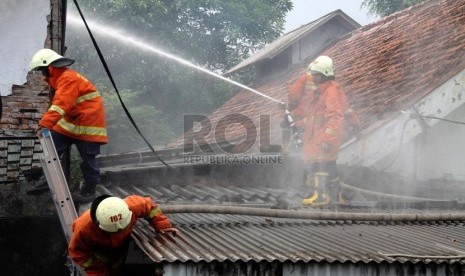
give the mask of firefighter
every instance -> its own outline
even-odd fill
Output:
[[[298,105],[307,107],[313,97],[313,94],[316,88],[311,74],[308,71],[303,75],[290,87],[289,92],[287,96],[288,100],[288,104],[287,107],[289,111],[293,111]],[[343,111],[344,117],[344,132],[343,130],[345,140],[352,136],[355,136],[359,134],[361,128],[360,125],[360,121],[358,116],[348,103],[347,98],[344,92],[340,90],[341,94],[339,98],[341,102],[341,106]],[[298,128],[302,128],[305,124],[305,120],[298,120],[299,118],[294,118],[296,114],[292,114]],[[300,109],[304,107],[299,107]]]
[[[72,197],[76,203],[88,203],[95,199],[95,188],[100,182],[100,170],[96,162],[96,157],[100,152],[100,147],[108,142],[106,127],[105,113],[102,98],[94,85],[83,76],[67,67],[74,63],[73,59],[63,57],[51,49],[40,49],[32,58],[30,69],[40,71],[53,92],[51,106],[39,122],[37,132],[40,137],[43,128],[49,129],[56,149],[59,156],[71,148],[72,144],[76,145],[82,160],[80,167],[84,180],[81,184],[80,190]],[[36,185],[28,190],[26,193],[36,195],[45,192],[48,188],[46,180],[43,175]]]
[[[173,228],[169,220],[162,212],[159,206],[148,197],[143,197],[136,195],[132,195],[122,199],[117,197],[106,195],[101,195],[92,202],[90,209],[86,210],[81,216],[74,221],[72,227],[73,233],[68,248],[68,252],[73,261],[78,265],[90,276],[124,275],[124,264],[128,250],[129,242],[129,238],[139,218],[147,219],[157,233],[164,235],[170,233],[174,236],[179,235],[179,230]]]
[[[305,127],[303,143],[303,159],[306,169],[306,184],[310,189],[310,197],[303,200],[302,204],[314,206],[321,206],[342,201],[340,193],[340,182],[336,168],[336,162],[341,144],[343,140],[344,109],[348,106],[344,94],[339,86],[335,81],[333,63],[330,57],[324,56],[319,56],[307,67],[307,75],[301,78],[291,87],[288,99],[290,105],[294,106],[292,113],[296,121]]]

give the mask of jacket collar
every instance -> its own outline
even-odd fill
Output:
[[[316,90],[317,93],[321,94],[325,92],[328,88],[328,87],[332,85],[334,81],[332,80],[330,81],[328,81],[319,85],[318,86]]]
[[[52,88],[56,89],[57,82],[58,80],[65,70],[67,70],[67,67],[63,67],[59,68],[57,67],[49,66],[49,70],[50,76],[48,80],[49,84]]]

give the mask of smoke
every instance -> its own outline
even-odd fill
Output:
[[[11,20],[11,17],[16,13],[13,11],[17,10],[16,7],[20,7],[25,5],[25,2],[27,2],[27,0],[3,0],[1,1],[0,2],[0,12],[1,10],[0,23],[3,27],[4,26],[6,22]]]

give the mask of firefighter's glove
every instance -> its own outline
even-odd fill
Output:
[[[41,138],[42,137],[42,133],[43,127],[39,125],[38,125],[36,129],[36,135]]]
[[[331,145],[326,143],[322,143],[322,146],[323,152],[328,153],[331,151]]]
[[[158,230],[157,232],[162,235],[168,234],[171,233],[173,237],[175,237],[179,235],[180,231],[177,229],[170,227],[172,228],[167,228]]]

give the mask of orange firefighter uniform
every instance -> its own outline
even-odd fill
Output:
[[[307,73],[302,76],[290,87],[288,95],[288,100],[289,110],[293,110],[299,105],[303,105],[307,103],[308,105],[308,101],[302,101],[302,97],[309,98],[313,97],[313,93],[316,88],[316,86],[313,81],[312,75]]]
[[[91,82],[73,70],[66,67],[57,68],[49,65],[50,78],[47,80],[51,87],[55,89],[55,94],[53,98],[51,106],[41,119],[39,125],[52,130],[65,136],[79,140],[90,142],[95,142],[104,144],[108,142],[105,115],[102,99],[99,93]]]
[[[288,100],[289,110],[293,110],[296,108],[301,109],[305,109],[310,103],[313,98],[313,94],[316,86],[313,82],[312,75],[307,73],[302,76],[290,87],[288,95]],[[338,90],[342,93],[339,96],[341,108],[342,108],[344,117],[344,127],[348,127],[348,131],[344,130],[344,134],[351,132],[355,130],[359,130],[360,126],[360,121],[357,115],[354,111],[349,104],[346,96],[344,92],[340,89]],[[297,127],[303,127],[305,122],[294,113],[295,118]]]
[[[113,275],[112,270],[123,265],[127,252],[127,247],[128,239],[139,218],[144,218],[150,221],[155,230],[158,231],[172,227],[170,221],[162,212],[159,206],[153,202],[149,197],[144,197],[133,195],[124,199],[132,213],[131,221],[127,227],[117,232],[111,233],[100,229],[98,225],[92,221],[90,210],[85,211],[72,225],[73,234],[68,247],[68,252],[73,261],[84,269],[88,275],[101,276]]]
[[[343,123],[344,119],[343,112],[341,105],[341,97],[345,97],[338,84],[334,81],[328,81],[318,86],[315,90],[309,88],[300,101],[300,102],[293,111],[295,118],[305,118],[304,148],[303,153],[303,160],[307,163],[332,161],[336,161],[342,140]]]

